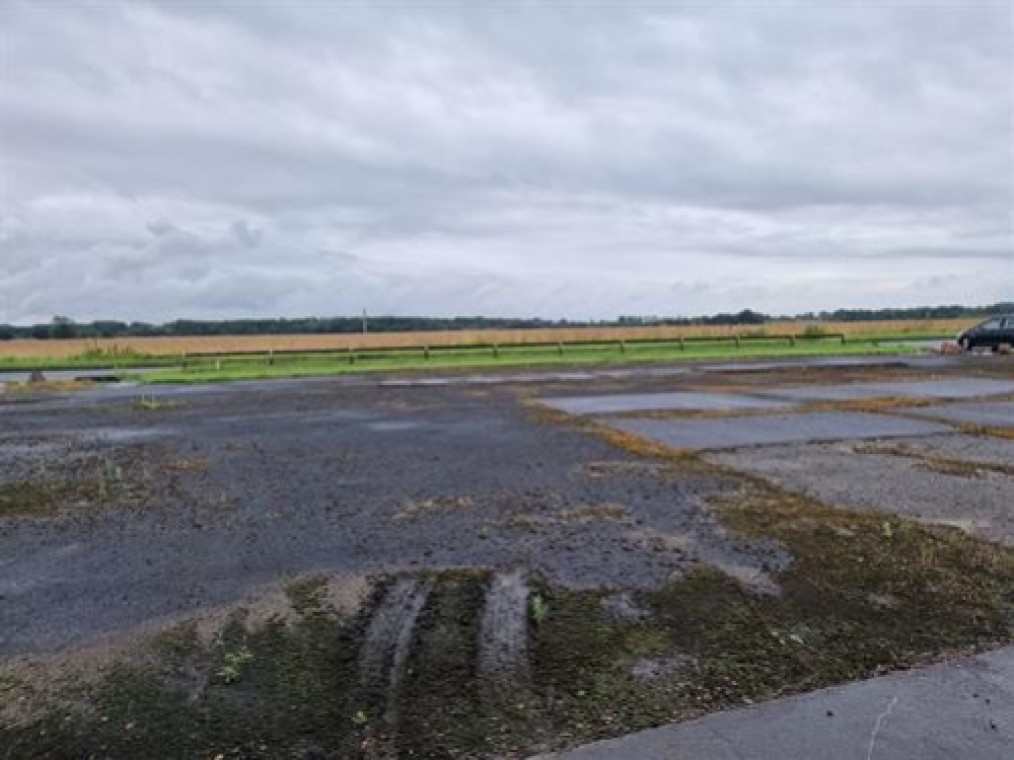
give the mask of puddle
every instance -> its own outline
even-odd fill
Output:
[[[788,402],[732,394],[695,392],[626,394],[540,399],[540,403],[565,413],[582,415],[593,414],[607,414],[636,411],[697,410],[777,409],[789,406]]]
[[[610,426],[676,448],[705,449],[720,449],[769,444],[928,435],[952,430],[941,424],[866,413],[829,412],[825,413],[757,416],[734,418],[679,420],[624,419],[606,421]]]

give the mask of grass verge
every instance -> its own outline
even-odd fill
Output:
[[[872,342],[840,343],[827,341],[817,341],[809,343],[799,343],[794,347],[775,344],[746,344],[741,348],[724,345],[686,344],[685,350],[673,345],[658,347],[647,346],[621,353],[613,349],[578,347],[569,348],[562,354],[553,349],[504,349],[495,354],[488,349],[465,349],[433,355],[428,360],[417,352],[397,354],[358,355],[351,363],[347,355],[309,356],[300,359],[276,357],[271,365],[261,358],[255,361],[248,357],[228,358],[195,364],[186,368],[176,367],[138,375],[134,379],[147,383],[196,383],[387,372],[411,372],[474,369],[612,365],[665,362],[861,355],[900,355],[918,353],[916,349],[905,347],[884,347]]]

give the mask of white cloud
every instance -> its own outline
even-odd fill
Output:
[[[947,4],[753,3],[673,4],[384,3],[143,4],[8,3],[0,8],[0,309],[0,320],[43,321],[55,313],[133,319],[354,313],[366,305],[374,312],[609,317],[619,314],[684,314],[755,308],[775,313],[837,307],[1001,300],[1014,292],[1013,41],[1010,3]]]

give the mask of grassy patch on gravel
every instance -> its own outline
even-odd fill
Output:
[[[100,495],[100,484],[96,482],[59,482],[37,481],[19,481],[0,484],[0,518],[44,518],[56,516],[68,503],[92,500]]]

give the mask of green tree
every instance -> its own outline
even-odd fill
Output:
[[[77,333],[76,327],[72,319],[64,316],[54,316],[52,321],[51,330],[51,337],[55,339],[67,339],[76,337]]]

